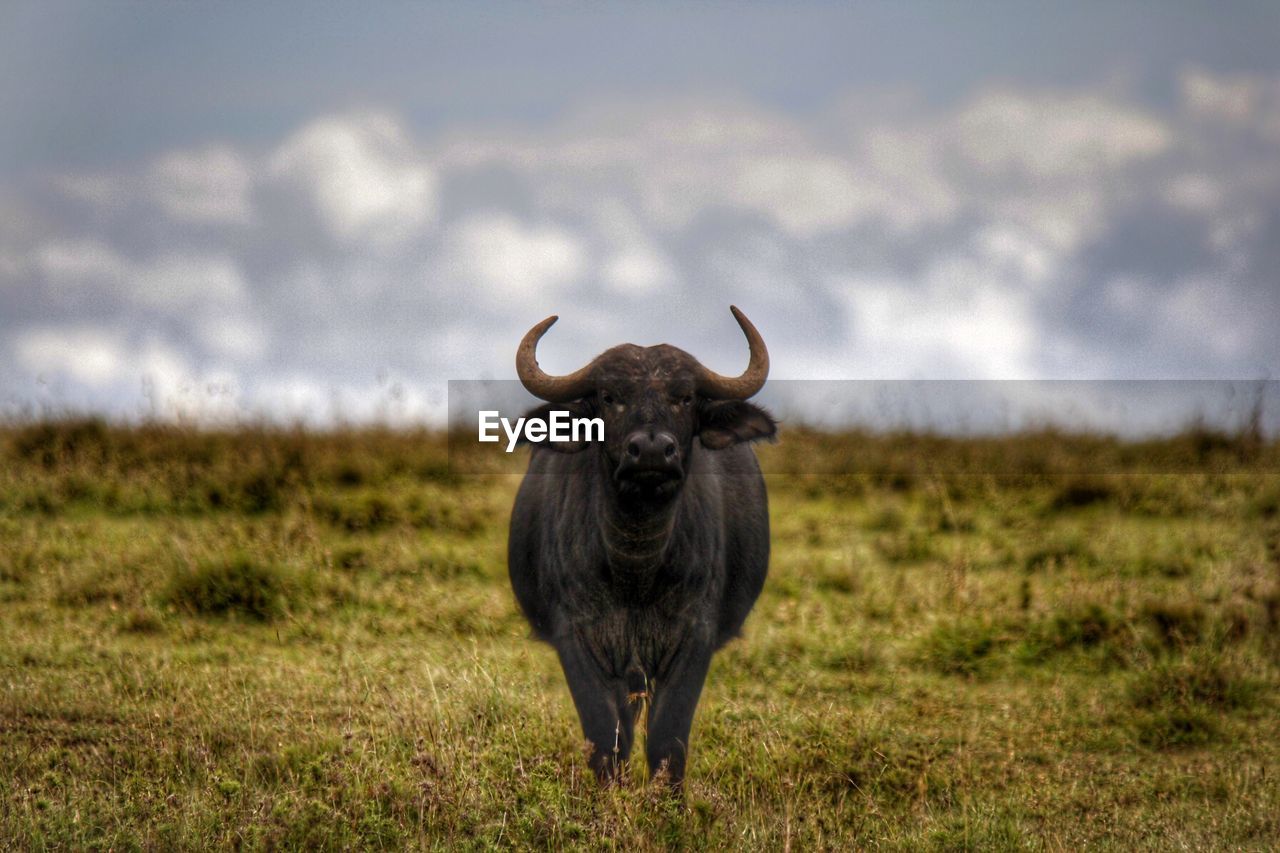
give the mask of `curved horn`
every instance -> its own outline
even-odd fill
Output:
[[[517,374],[524,387],[533,395],[549,402],[564,402],[584,396],[591,388],[589,377],[591,363],[572,373],[562,376],[555,376],[545,373],[538,365],[536,357],[537,344],[546,331],[558,320],[558,315],[552,315],[530,329],[523,338],[517,350],[516,361]]]
[[[699,392],[708,397],[720,399],[746,399],[761,391],[769,372],[769,356],[762,337],[754,326],[736,306],[731,306],[731,311],[747,339],[750,352],[749,365],[739,377],[728,377],[720,375],[700,365],[697,383]]]

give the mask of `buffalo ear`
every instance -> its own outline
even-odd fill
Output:
[[[777,424],[770,414],[763,409],[742,401],[725,401],[706,404],[701,413],[699,435],[702,446],[714,450],[723,449],[739,443],[774,439],[777,431]]]
[[[527,422],[542,421],[547,424],[548,434],[550,429],[550,414],[554,411],[566,411],[574,418],[589,418],[595,415],[587,401],[578,400],[567,403],[547,403],[524,413]],[[586,441],[571,441],[555,442],[548,440],[536,443],[529,442],[523,429],[517,441],[517,445],[527,445],[567,454],[577,453],[587,449],[592,442]]]

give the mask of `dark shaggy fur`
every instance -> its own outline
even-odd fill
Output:
[[[749,442],[774,437],[777,425],[766,412],[746,402],[705,400],[696,393],[694,357],[674,347],[621,345],[598,357],[591,372],[595,391],[572,403],[546,405],[529,414],[537,418],[556,408],[605,419],[605,441],[598,445],[536,445],[513,509],[509,542],[509,571],[516,597],[536,636],[556,648],[591,751],[590,764],[602,781],[613,779],[631,751],[638,693],[649,698],[647,757],[651,773],[664,772],[675,787],[683,783],[691,722],[713,653],[740,630],[764,583],[769,553],[769,526],[765,485]]]

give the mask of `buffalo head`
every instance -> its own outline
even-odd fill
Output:
[[[516,356],[518,377],[530,393],[550,403],[529,414],[530,418],[543,418],[553,409],[567,410],[579,417],[601,417],[605,425],[605,441],[597,447],[621,496],[652,500],[669,499],[678,493],[688,471],[695,440],[708,450],[724,449],[735,444],[774,437],[777,425],[767,412],[744,401],[761,390],[769,370],[769,357],[761,335],[740,310],[730,307],[749,343],[749,367],[737,378],[714,373],[686,351],[666,344],[644,347],[627,343],[611,348],[575,372],[560,377],[547,374],[537,365],[536,344],[558,317],[553,315],[533,327],[523,338]],[[580,452],[590,444],[560,442],[546,447],[561,452]]]

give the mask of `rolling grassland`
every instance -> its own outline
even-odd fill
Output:
[[[504,473],[459,475],[440,435],[359,429],[322,433],[249,428],[226,432],[66,421],[5,427],[0,440],[0,847],[27,849],[462,847],[649,849],[686,845],[742,849],[895,848],[1274,848],[1280,845],[1280,453],[1273,442],[1201,431],[1143,444],[1046,432],[990,440],[785,430],[782,443],[759,449],[769,482],[773,536],[771,575],[742,637],[716,657],[695,723],[686,799],[674,800],[633,773],[630,784],[601,791],[587,770],[576,716],[552,651],[529,640],[505,578],[506,521],[518,478]]]

